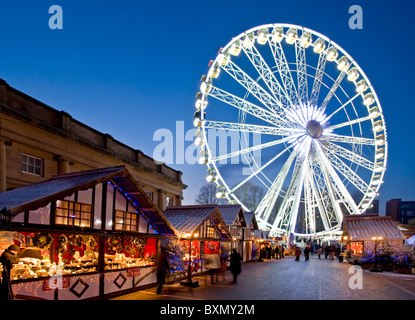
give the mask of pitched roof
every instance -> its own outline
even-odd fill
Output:
[[[359,240],[370,240],[374,237],[381,237],[393,240],[405,239],[405,238],[399,229],[391,219],[391,217],[387,216],[382,216],[367,214],[365,215],[356,215],[345,217],[344,222],[343,228],[343,232],[346,232],[352,241]]]
[[[207,219],[211,218],[217,231],[223,240],[230,239],[230,235],[225,222],[217,205],[191,205],[187,206],[167,207],[163,214],[169,221],[178,233],[181,234],[193,233]]]
[[[103,182],[112,181],[129,197],[134,204],[161,233],[174,235],[175,230],[161,212],[154,204],[124,166],[111,167],[81,171],[53,176],[53,177],[44,181],[0,193],[0,208],[6,207],[14,215],[27,210],[33,210],[46,205],[52,201],[59,200],[71,195],[76,191],[81,190],[85,190]]]
[[[86,189],[104,180],[110,179],[115,175],[119,174],[124,170],[124,166],[117,166],[115,167],[109,167],[101,169],[97,169],[57,175],[47,180],[0,193],[0,207],[5,207],[15,214],[19,213],[33,207],[35,202],[41,206],[48,204],[50,201],[50,197],[63,197],[70,196],[75,191],[79,189]]]
[[[252,227],[257,230],[258,230],[258,226],[255,215],[253,212],[249,211],[250,212],[244,212],[244,216],[246,223],[247,226],[249,227],[251,224],[252,222]]]
[[[223,218],[227,225],[231,225],[234,224],[237,219],[238,215],[241,213],[243,217],[243,211],[242,206],[238,204],[233,204],[235,205],[218,205],[218,207],[221,213]],[[245,221],[244,219],[244,223],[245,225]]]

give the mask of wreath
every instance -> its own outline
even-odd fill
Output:
[[[109,237],[107,240],[107,251],[109,254],[113,254],[122,252],[123,251],[123,247],[121,239],[118,237]]]
[[[90,250],[92,251],[96,251],[97,249],[98,244],[94,236],[90,236],[89,239],[88,245]]]
[[[53,242],[53,237],[48,233],[42,233],[40,232],[36,234],[36,235],[33,239],[33,241],[34,245],[44,250],[48,249],[52,244]]]

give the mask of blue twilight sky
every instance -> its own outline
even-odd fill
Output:
[[[144,1],[122,0],[115,1],[69,0],[17,0],[0,2],[0,28],[1,32],[0,77],[17,89],[59,110],[65,110],[74,118],[102,132],[110,134],[116,139],[151,156],[159,141],[153,141],[153,135],[159,129],[165,128],[176,134],[176,121],[184,121],[184,132],[191,129],[194,110],[194,99],[199,87],[201,75],[206,73],[209,61],[215,58],[218,50],[243,31],[266,23],[288,23],[301,25],[321,33],[336,42],[352,56],[363,69],[373,85],[381,102],[386,121],[389,147],[388,166],[379,196],[382,214],[386,200],[394,198],[415,201],[415,155],[414,130],[415,108],[413,100],[415,65],[414,23],[415,2],[411,0],[382,1],[378,0],[332,1],[312,0],[221,1],[175,0]],[[204,183],[205,166],[180,164],[176,161],[169,166],[183,172],[183,182],[189,186],[184,195],[184,204],[193,203],[195,194]],[[349,7],[356,4],[363,8],[363,30],[349,29]],[[48,25],[51,5],[60,5],[63,11],[63,30],[51,30]],[[178,152],[178,160],[184,153],[176,148]],[[192,142],[186,142],[184,148],[188,147]]]

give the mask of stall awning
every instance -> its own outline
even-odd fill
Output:
[[[231,239],[231,237],[225,222],[217,205],[192,205],[186,206],[169,207],[164,211],[164,215],[169,221],[178,233],[179,235],[191,234],[198,230],[198,229],[207,219],[211,219],[215,228],[222,240],[226,241]]]
[[[175,235],[175,230],[159,209],[154,204],[124,166],[117,166],[57,175],[47,180],[41,182],[7,191],[0,193],[0,208],[6,207],[14,215],[25,211],[32,210],[45,206],[50,202],[62,199],[73,194],[74,192],[91,188],[100,183],[112,182],[129,197],[134,204],[161,233],[167,235]]]
[[[391,219],[392,218],[388,216],[384,216],[372,215],[367,214],[365,215],[357,215],[349,216],[344,218],[343,227],[343,234],[348,236],[349,240],[353,241],[372,240],[373,237],[381,237],[385,239],[394,240],[404,240],[405,238],[399,229]]]

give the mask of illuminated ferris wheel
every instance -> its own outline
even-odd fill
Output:
[[[267,24],[250,29],[233,38],[210,63],[207,75],[202,77],[200,90],[197,94],[194,121],[196,127],[195,144],[201,147],[199,163],[207,165],[207,181],[217,184],[217,197],[226,199],[231,203],[240,203],[245,210],[249,209],[238,191],[248,184],[261,186],[263,190],[262,197],[255,207],[255,214],[261,228],[269,231],[272,236],[293,234],[307,236],[325,235],[340,230],[344,215],[360,214],[370,208],[382,182],[387,160],[387,140],[385,124],[380,103],[374,89],[363,71],[347,52],[338,45],[323,35],[307,28],[289,24]],[[216,139],[218,131],[239,136],[239,148],[218,146]],[[241,162],[249,169],[243,173],[239,169]]]

